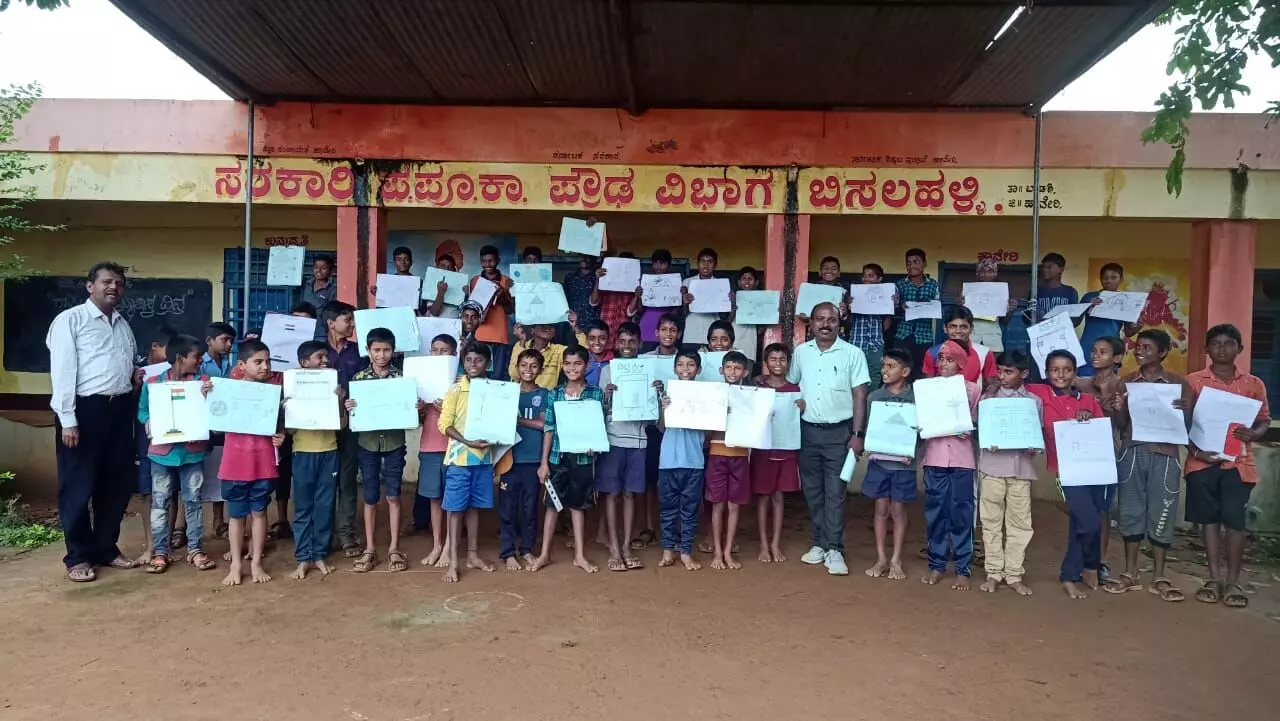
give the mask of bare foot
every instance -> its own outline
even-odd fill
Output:
[[[435,568],[448,568],[450,565],[450,559],[446,549],[433,564]]]
[[[691,554],[681,554],[680,558],[687,571],[695,571],[701,569],[701,564],[696,561]]]
[[[323,576],[329,575],[335,570],[328,566],[324,560],[316,560],[313,565]]]
[[[710,567],[714,570],[724,570],[726,566],[723,559],[721,555],[715,555],[710,563]]]
[[[140,566],[144,566],[149,564],[151,560],[152,556],[151,552],[149,550],[144,552],[140,555],[134,560],[135,565]]]
[[[271,581],[271,577],[264,570],[260,563],[255,562],[251,564],[251,571],[252,581],[255,583],[266,583]]]
[[[773,561],[770,551],[767,547],[762,547],[762,548],[758,556],[758,560],[763,563],[772,563]]]
[[[422,559],[421,564],[425,566],[434,566],[442,558],[443,548],[439,546],[434,546],[428,556]]]
[[[442,575],[442,580],[447,583],[457,583],[459,579],[458,569],[454,567],[448,567],[448,570]]]
[[[231,562],[228,574],[221,583],[225,586],[241,585],[242,581],[242,567],[240,562]]]
[[[1078,586],[1076,582],[1068,581],[1064,581],[1062,584],[1064,590],[1071,599],[1087,599],[1088,594]]]
[[[942,571],[930,570],[927,575],[922,578],[922,582],[927,585],[936,585],[941,580],[944,575]]]
[[[540,556],[528,564],[527,570],[531,572],[536,572],[549,565],[551,562],[550,558],[546,556]]]
[[[1028,596],[1032,595],[1032,588],[1020,581],[1010,584],[1012,588],[1019,596]]]
[[[505,558],[504,566],[506,571],[518,571],[522,570],[522,567],[518,560],[514,557]]]
[[[786,561],[786,557],[778,546],[774,545],[770,550],[774,563],[782,563]]]
[[[599,568],[588,561],[585,557],[579,556],[573,561],[573,565],[580,568],[588,573],[594,573],[598,572]]]
[[[664,549],[662,556],[659,562],[659,567],[668,567],[674,565],[675,559],[675,555],[674,551]]]
[[[298,566],[294,572],[289,577],[296,580],[304,580],[310,566],[310,562],[302,561]]]
[[[1085,569],[1082,575],[1084,585],[1092,590],[1097,590],[1099,586],[1098,581],[1098,571]]]
[[[865,570],[865,574],[872,578],[879,578],[884,576],[888,567],[887,561],[879,560],[871,567]]]
[[[891,580],[905,580],[907,577],[900,561],[896,561],[890,560],[890,569],[887,577]]]
[[[987,577],[985,581],[979,586],[980,590],[989,593],[994,593],[997,591],[1000,584],[999,580],[993,577]]]
[[[473,569],[488,572],[492,572],[495,568],[483,559],[475,552],[468,552],[467,561],[467,567]]]
[[[735,559],[731,553],[726,553],[724,556],[724,562],[726,567],[731,570],[738,570],[742,568],[742,564]]]
[[[526,566],[531,566],[535,563],[537,559],[534,555],[530,553],[525,553],[521,558],[525,565]]]
[[[957,574],[954,582],[951,587],[954,590],[966,591],[970,589],[970,576]]]

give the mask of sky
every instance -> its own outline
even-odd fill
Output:
[[[37,81],[42,84],[44,96],[62,98],[225,99],[226,95],[116,9],[108,0],[73,0],[70,7],[51,12],[32,9],[18,3],[0,15],[0,86]],[[1046,110],[1149,111],[1170,80],[1163,72],[1173,46],[1173,29],[1168,27],[1147,27],[1069,86],[1046,106]],[[1235,112],[1262,112],[1272,99],[1280,99],[1280,69],[1271,69],[1262,58],[1251,59],[1243,83],[1252,89],[1252,94],[1238,99]]]

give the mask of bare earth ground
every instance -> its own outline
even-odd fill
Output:
[[[1024,600],[1005,588],[993,597],[975,589],[964,593],[920,584],[923,519],[913,515],[907,581],[871,580],[861,573],[873,560],[867,499],[854,498],[848,528],[852,576],[840,579],[797,562],[808,541],[803,509],[788,508],[787,564],[758,564],[753,514],[744,514],[743,571],[657,569],[657,550],[644,551],[645,570],[588,575],[570,566],[571,553],[558,538],[555,565],[540,574],[468,571],[458,586],[440,583],[440,571],[418,565],[430,539],[406,539],[412,569],[397,576],[380,569],[363,576],[342,570],[324,580],[291,581],[292,549],[288,542],[276,544],[266,564],[273,582],[222,590],[224,567],[202,574],[181,563],[161,577],[134,571],[102,571],[97,583],[73,586],[61,573],[60,546],[14,556],[0,564],[0,719],[244,719],[362,721],[521,719],[846,719],[1276,719],[1280,701],[1275,675],[1280,652],[1280,581],[1272,569],[1254,568],[1250,610],[1241,612],[1194,602],[1193,552],[1183,547],[1175,581],[1189,596],[1183,604],[1165,604],[1146,592],[1069,601],[1055,583],[1066,518],[1054,505],[1037,504],[1028,569],[1035,596]],[[139,550],[140,519],[127,518],[126,551]],[[483,529],[482,552],[496,562],[495,531]],[[219,557],[227,543],[215,540],[208,549]],[[592,560],[604,562],[604,549],[591,546]]]

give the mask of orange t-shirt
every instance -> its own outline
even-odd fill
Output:
[[[1225,382],[1212,372],[1211,367],[1186,375],[1186,380],[1191,386],[1194,396],[1198,399],[1202,390],[1207,387],[1261,401],[1262,404],[1254,423],[1271,420],[1265,385],[1257,376],[1237,372],[1234,378]],[[1237,468],[1244,483],[1257,483],[1259,476],[1251,444],[1246,444],[1244,454],[1238,457],[1236,461],[1224,461],[1219,465],[1226,469]],[[1185,473],[1190,473],[1204,469],[1214,465],[1189,455],[1185,464]]]
[[[478,341],[503,344],[508,344],[508,319],[507,312],[497,302],[493,302],[489,307],[483,321],[475,330],[474,339]],[[512,284],[510,279],[505,276],[501,276],[499,284],[509,292]],[[468,284],[468,296],[474,288],[478,276]]]

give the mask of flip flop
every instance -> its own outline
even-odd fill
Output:
[[[1153,579],[1152,585],[1148,589],[1150,593],[1157,595],[1164,601],[1169,602],[1180,602],[1184,600],[1185,596],[1182,591],[1174,587],[1171,580],[1164,577]]]
[[[399,551],[395,551],[388,554],[389,565],[388,567],[389,571],[394,572],[404,571],[407,567],[407,558],[405,554]]]
[[[609,559],[608,564],[608,569],[613,572],[624,572],[628,570],[627,564],[622,559]]]
[[[117,556],[106,565],[110,568],[124,570],[135,568],[137,564],[133,561],[122,556]]]
[[[633,557],[624,557],[623,561],[628,570],[636,570],[644,568],[644,564],[640,559]]]
[[[162,574],[166,572],[169,566],[169,561],[167,557],[161,554],[154,554],[146,567],[146,572],[152,574]]]
[[[1196,600],[1204,603],[1216,604],[1221,600],[1223,593],[1223,582],[1215,580],[1208,580],[1195,592],[1194,596]]]
[[[1245,594],[1241,585],[1237,584],[1229,584],[1225,586],[1225,594],[1222,600],[1223,605],[1233,608],[1247,608],[1249,604],[1249,599]]]
[[[372,551],[363,551],[360,555],[357,561],[353,563],[351,570],[357,573],[367,573],[377,566],[378,563],[376,553]]]
[[[1111,594],[1122,594],[1131,591],[1141,591],[1143,587],[1140,581],[1134,576],[1127,573],[1121,573],[1102,587],[1104,591]]]
[[[96,573],[90,564],[86,563],[81,563],[72,566],[67,569],[67,576],[72,582],[79,583],[86,583],[96,581]]]
[[[647,546],[656,542],[657,538],[652,529],[645,529],[640,532],[636,538],[632,540],[630,546],[632,550],[644,550]]]
[[[200,571],[210,570],[216,568],[216,563],[206,553],[201,550],[193,550],[186,554],[186,562],[195,568]]]

